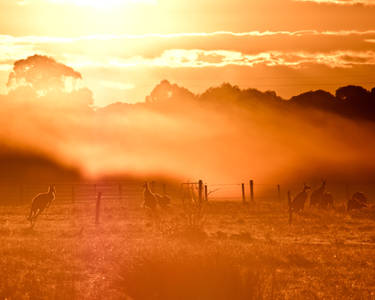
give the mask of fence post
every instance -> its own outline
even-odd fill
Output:
[[[23,194],[23,186],[24,185],[20,184],[19,194],[20,202],[21,204],[23,201],[23,197],[24,199]]]
[[[75,187],[73,183],[72,188],[72,201],[75,202]]]
[[[291,193],[289,189],[288,192],[288,205],[289,221],[289,225],[293,224],[292,223],[292,215],[293,213],[292,206]]]
[[[99,224],[100,214],[100,209],[102,193],[100,191],[97,195],[96,207],[95,224],[97,225]]]
[[[250,198],[252,203],[254,203],[254,181],[252,180],[250,180]]]
[[[119,201],[123,200],[122,199],[122,186],[120,182],[118,187],[119,191]]]
[[[186,191],[184,187],[184,185],[185,184],[181,183],[180,188],[180,193],[183,206],[185,205]]]
[[[281,187],[279,183],[277,186],[278,194],[278,199],[280,203],[281,201]]]
[[[203,199],[203,181],[201,180],[200,179],[198,183],[199,189],[199,204],[201,204]]]
[[[208,189],[207,185],[204,186],[205,196],[205,202],[208,202]]]
[[[242,190],[242,200],[243,204],[246,204],[245,189],[245,184],[243,183],[241,184]]]

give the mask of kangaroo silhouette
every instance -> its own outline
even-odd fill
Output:
[[[43,193],[40,193],[33,198],[32,201],[30,212],[28,218],[32,226],[34,224],[37,218],[45,209],[51,205],[52,201],[54,201],[56,192],[55,187],[54,185],[50,185],[47,192]]]
[[[150,209],[154,211],[156,208],[158,200],[157,196],[152,192],[149,186],[149,184],[150,183],[146,182],[144,184],[143,199],[144,197],[143,207],[149,208]]]
[[[363,208],[368,207],[368,200],[365,194],[361,192],[357,192],[353,194],[352,198],[349,199],[347,205],[347,210],[349,211],[355,209],[359,209]]]
[[[303,190],[295,196],[293,200],[290,205],[293,212],[299,212],[304,210],[304,206],[306,201],[308,197],[308,190],[312,189],[311,188],[311,187],[304,184]]]
[[[326,180],[322,180],[322,182],[321,186],[312,192],[310,200],[310,206],[322,206],[323,202],[323,197],[325,192],[326,186]]]

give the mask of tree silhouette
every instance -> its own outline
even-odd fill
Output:
[[[94,103],[92,91],[79,85],[78,81],[82,79],[82,75],[70,67],[58,62],[52,58],[40,55],[34,55],[25,59],[19,60],[14,63],[13,71],[9,75],[7,85],[9,89],[8,96],[9,101],[14,103],[35,104],[39,105],[45,109],[49,107],[54,109],[59,108],[67,108],[69,109],[91,111],[90,105]]]
[[[45,94],[52,90],[64,91],[66,87],[66,83],[70,80],[72,85],[74,86],[76,80],[82,79],[81,74],[72,68],[60,63],[56,62],[53,58],[40,55],[34,55],[25,59],[19,60],[14,63],[13,71],[10,73],[7,84],[8,88],[14,89],[23,86],[30,86],[39,94]]]
[[[358,102],[368,101],[371,100],[371,93],[367,90],[360,86],[355,86],[351,85],[343,87],[342,87],[336,90],[336,98],[342,101],[351,102],[355,101]]]
[[[194,94],[185,88],[179,86],[175,84],[171,84],[168,80],[163,80],[153,89],[150,95],[146,97],[146,102],[149,103],[161,103],[166,102],[183,100],[190,99],[194,99]]]

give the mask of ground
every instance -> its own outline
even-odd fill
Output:
[[[273,201],[244,206],[240,203],[209,203],[199,217],[195,208],[191,210],[185,209],[176,201],[168,211],[158,211],[157,218],[137,205],[129,205],[124,202],[103,199],[100,224],[95,225],[95,203],[87,201],[72,203],[55,201],[51,207],[40,216],[34,228],[30,228],[26,218],[29,205],[0,207],[0,299],[375,299],[375,209],[367,209],[348,214],[340,204],[335,210],[325,211],[308,208],[303,214],[294,216],[292,225],[288,225],[288,214],[284,204]]]

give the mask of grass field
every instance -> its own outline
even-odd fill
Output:
[[[107,201],[103,199],[100,225],[94,225],[94,203],[55,203],[40,216],[34,228],[30,229],[25,217],[29,206],[4,206],[0,208],[0,299],[375,299],[375,209],[367,209],[349,214],[340,206],[334,211],[323,211],[308,208],[302,215],[295,215],[292,225],[288,225],[288,217],[285,207],[268,202],[246,209],[239,203],[208,203],[203,216],[195,226],[190,225],[186,218],[187,211],[176,203],[167,211],[160,211],[156,220],[138,206],[131,207],[117,201]]]

